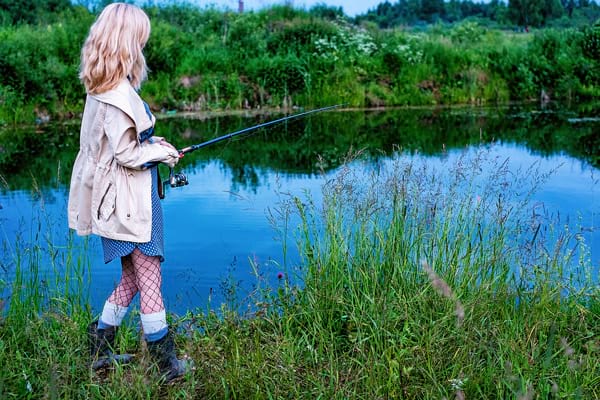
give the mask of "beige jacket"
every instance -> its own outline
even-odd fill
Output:
[[[151,119],[146,112],[142,100],[126,79],[117,88],[101,94],[87,96],[80,132],[80,149],[74,164],[71,180],[68,204],[68,219],[69,227],[76,230],[79,235],[88,235],[92,233],[108,238],[136,242],[150,242],[152,225],[151,192],[151,170],[141,168],[147,162],[172,162],[178,155],[174,149],[149,141],[139,142],[139,133],[153,126],[155,121],[154,115]]]

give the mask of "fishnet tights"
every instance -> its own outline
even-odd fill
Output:
[[[139,290],[140,296],[140,312],[144,314],[155,313],[163,310],[164,306],[161,289],[162,280],[160,260],[158,256],[147,256],[137,248],[129,255],[121,258],[122,268],[122,276],[118,285],[111,294],[108,299],[109,302],[127,308]]]

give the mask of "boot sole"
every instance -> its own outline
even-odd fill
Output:
[[[92,363],[91,368],[95,371],[107,368],[116,365],[123,365],[127,364],[131,362],[134,356],[131,354],[118,354],[116,355],[111,355],[107,357],[103,357],[96,360]]]

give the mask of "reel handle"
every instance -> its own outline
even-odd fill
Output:
[[[189,182],[186,175],[182,173],[175,173],[173,168],[169,168],[169,178],[161,182],[159,176],[159,195],[160,199],[165,199],[166,188],[170,186],[171,188],[180,187],[184,186],[189,184]]]

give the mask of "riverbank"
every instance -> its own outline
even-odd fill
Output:
[[[298,246],[303,259],[296,265],[283,265],[276,281],[267,281],[256,263],[254,290],[241,297],[234,279],[222,287],[228,301],[169,318],[178,331],[178,347],[196,361],[196,369],[190,377],[168,387],[160,386],[140,341],[135,309],[118,336],[119,349],[137,354],[134,364],[95,376],[87,367],[85,329],[92,316],[85,299],[89,262],[86,248],[55,247],[45,232],[33,233],[34,243],[14,247],[13,267],[20,272],[4,300],[8,306],[0,325],[0,397],[35,398],[296,398],[300,399],[445,398],[599,398],[600,298],[597,282],[598,266],[590,264],[589,251],[579,231],[566,231],[548,215],[532,212],[529,195],[544,185],[544,176],[530,170],[515,174],[482,148],[436,170],[430,164],[404,159],[400,153],[366,178],[355,174],[351,166],[362,158],[354,153],[322,188],[323,202],[318,205],[310,195],[282,195],[273,222],[283,246]],[[47,253],[60,272],[50,281],[37,274]]]
[[[498,28],[485,20],[467,20],[454,23],[385,29],[369,23],[355,24],[344,18],[329,19],[304,10],[279,7],[243,14],[174,6],[147,8],[153,23],[152,35],[145,52],[150,72],[149,79],[142,88],[141,94],[155,112],[174,110],[181,112],[289,107],[317,108],[324,105],[344,103],[351,107],[366,107],[471,104],[501,104],[511,101],[584,101],[599,98],[598,40],[600,29],[598,24],[579,28],[549,28],[520,32]],[[60,16],[60,21],[39,25],[0,25],[0,126],[64,120],[78,115],[83,107],[85,93],[77,77],[80,49],[95,15],[83,7],[76,7]]]

